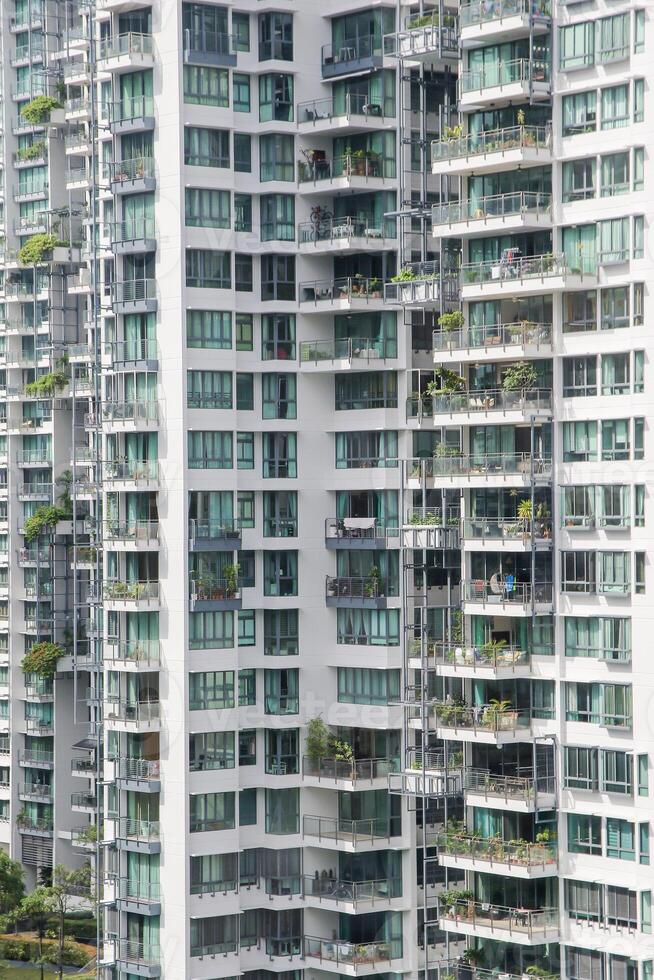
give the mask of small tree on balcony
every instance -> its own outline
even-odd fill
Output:
[[[61,102],[52,96],[43,95],[39,95],[21,108],[21,114],[27,123],[34,125],[38,125],[48,121],[53,110],[59,108],[63,107]]]
[[[312,762],[316,762],[321,758],[326,758],[329,756],[330,744],[330,731],[320,715],[308,721],[305,742],[305,750],[306,754]]]
[[[65,244],[55,234],[39,233],[30,237],[21,248],[18,253],[19,261],[24,265],[38,265],[45,261],[46,256],[49,257],[55,247]]]
[[[47,641],[41,641],[34,645],[24,657],[21,663],[21,668],[26,675],[32,673],[40,677],[52,677],[55,673],[57,664],[59,660],[65,653],[64,649],[57,644]]]
[[[23,531],[25,539],[29,544],[42,535],[53,530],[59,521],[70,519],[71,515],[70,510],[61,506],[49,505],[39,507],[30,517],[25,519],[23,527]]]

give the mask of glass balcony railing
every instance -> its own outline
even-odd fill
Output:
[[[502,154],[518,150],[544,150],[551,147],[551,127],[545,126],[522,125],[474,133],[452,138],[432,141],[431,147],[432,161],[453,160],[492,154]]]
[[[326,576],[326,596],[330,597],[372,599],[399,595],[399,586],[389,580],[368,575],[370,576]]]
[[[448,702],[436,702],[431,707],[431,715],[434,725],[439,728],[460,729],[494,734],[527,732],[530,730],[532,717],[529,711],[510,708],[503,702],[476,705],[471,707],[454,705]],[[419,700],[420,690],[415,689],[416,704]]]
[[[385,905],[390,899],[402,896],[402,878],[387,878],[365,881],[354,881],[338,879],[330,876],[326,871],[321,874],[317,872],[313,875],[304,875],[302,879],[303,886],[302,890],[304,897],[317,899],[322,903],[346,904]]]
[[[451,643],[432,641],[425,645],[425,657],[428,667],[443,665],[444,666],[486,669],[510,669],[520,666],[524,666],[530,663],[530,653],[522,648],[491,641],[484,643],[470,646],[465,644],[457,645]],[[420,657],[420,645],[415,655]]]
[[[463,540],[486,542],[490,541],[505,542],[516,541],[529,542],[532,538],[539,541],[552,540],[552,522],[550,518],[537,519],[533,521],[518,518],[502,519],[472,518],[463,519],[461,527]]]
[[[494,88],[501,88],[508,85],[542,83],[550,83],[551,71],[549,61],[521,58],[505,62],[500,61],[481,69],[464,70],[459,77],[460,94],[468,94]]]
[[[103,582],[103,599],[110,601],[146,601],[159,599],[159,581],[124,581],[120,579],[110,579]]]
[[[385,777],[390,773],[399,771],[399,759],[385,758],[342,760],[331,758],[321,758],[315,759],[305,755],[302,759],[302,775],[315,777],[322,780],[335,781],[341,780],[351,782],[372,780]]]
[[[157,781],[160,777],[160,761],[133,757],[121,757],[114,760],[116,774],[117,778],[136,781]]]
[[[496,411],[504,413],[508,411],[519,412],[551,412],[552,400],[552,393],[550,389],[526,388],[518,389],[480,389],[438,393],[433,396],[411,396],[407,401],[407,418],[433,417],[440,414],[445,415],[457,413],[486,413]]]
[[[476,198],[436,205],[432,206],[432,225],[436,226],[458,223],[482,222],[495,218],[513,218],[527,214],[543,219],[551,219],[551,194],[539,192],[517,191],[503,194],[483,196]]]
[[[530,16],[541,19],[551,19],[551,0],[469,0],[460,6],[460,27],[465,27],[483,24],[516,16]]]
[[[523,868],[543,868],[549,866],[556,866],[558,860],[556,843],[531,843],[527,841],[506,841],[496,838],[478,838],[470,835],[463,834],[459,835],[439,835],[435,841],[438,853],[448,857],[459,857],[465,859],[501,864]]]
[[[135,279],[112,283],[112,302],[116,304],[135,304],[151,300],[156,300],[156,279]]]
[[[489,349],[505,346],[531,346],[552,345],[552,324],[523,320],[515,322],[473,325],[448,331],[434,330],[432,337],[434,351],[442,351],[466,349]]]
[[[337,940],[329,940],[304,936],[304,959],[322,962],[327,962],[350,968],[355,968],[359,966],[373,966],[390,962],[393,957],[392,950],[392,944],[388,942],[355,943]],[[395,955],[402,956],[398,948]]]
[[[315,222],[311,221],[300,223],[298,227],[298,240],[300,245],[313,244],[336,241],[346,241],[354,239],[359,239],[374,243],[378,243],[387,238],[395,238],[395,233],[387,222],[381,222],[376,227],[374,218],[364,219],[348,216],[339,218],[330,218]]]
[[[528,803],[534,803],[538,794],[550,795],[555,793],[556,787],[556,781],[554,776],[515,776],[491,773],[484,770],[467,769],[464,773],[464,790],[475,795],[479,795],[487,799],[503,799],[507,801],[516,801]]]
[[[336,44],[330,43],[322,46],[321,53],[322,72],[324,78],[342,75],[372,67],[381,67],[383,48],[383,40],[381,34],[371,34],[344,39]]]
[[[123,34],[103,39],[97,42],[97,62],[133,55],[142,55],[153,56],[153,35],[135,32],[130,32]]]
[[[153,459],[143,460],[136,460],[119,459],[103,461],[104,475],[104,479],[110,481],[127,481],[156,480],[158,473],[158,461]]]
[[[300,303],[335,302],[359,300],[383,299],[383,282],[377,278],[368,278],[359,275],[329,280],[319,280],[300,283]]]
[[[483,453],[470,455],[462,454],[454,448],[447,453],[430,458],[406,460],[407,479],[412,480],[419,479],[423,481],[442,476],[486,477],[490,475],[505,476],[528,476],[532,475],[547,478],[551,475],[552,461],[551,456],[542,456],[525,452],[498,454],[487,454]]]
[[[160,838],[160,828],[159,821],[155,821],[146,819],[130,818],[120,818],[116,830],[116,837],[120,839],[133,840],[148,842],[158,841]]]
[[[105,537],[109,539],[126,542],[153,542],[158,539],[159,523],[155,521],[125,520],[121,521],[113,520],[105,522],[104,529]]]
[[[355,845],[359,843],[369,844],[377,840],[388,840],[400,833],[400,825],[396,827],[394,822],[385,817],[350,820],[333,817],[326,817],[310,815],[303,815],[303,836],[337,842],[344,842]]]
[[[325,98],[299,103],[297,109],[299,123],[317,123],[323,121],[328,122],[332,120],[353,115],[365,118],[370,117],[374,119],[395,115],[394,106],[389,105],[390,112],[385,111],[384,101],[376,102],[370,97],[364,94],[352,93],[346,93],[339,99]]]
[[[481,579],[462,582],[463,597],[466,602],[495,603],[507,603],[519,605],[528,605],[532,603],[551,603],[553,599],[553,590],[552,583],[543,582],[534,584],[528,583],[518,583],[512,580],[512,576],[503,577],[494,575],[489,583]]]
[[[148,423],[158,421],[159,414],[157,401],[152,400],[140,400],[136,401],[104,402],[102,408],[103,420],[113,423],[120,422],[131,422],[136,426],[140,423]]]
[[[311,182],[317,182],[341,177],[348,178],[355,177],[374,178],[395,177],[395,162],[385,160],[376,153],[360,151],[350,153],[335,157],[331,162],[325,159],[313,163],[299,162],[298,177],[300,183]]]
[[[109,105],[109,115],[111,124],[144,123],[148,119],[154,117],[154,100],[152,95],[143,95],[141,96],[128,96]]]
[[[439,910],[441,918],[455,924],[482,928],[491,931],[504,941],[530,941],[543,942],[550,938],[555,938],[559,932],[559,911],[555,908],[530,910],[532,909],[505,907],[486,902],[462,901],[450,906],[442,902]]]
[[[112,183],[117,183],[130,182],[147,178],[154,178],[155,174],[155,163],[153,157],[143,156],[133,158],[111,163],[109,165],[109,177]]]
[[[160,887],[159,882],[127,878],[119,878],[114,881],[115,892],[116,898],[140,903],[149,904],[151,903],[158,904],[161,897]]]
[[[316,364],[328,361],[347,360],[370,361],[398,356],[395,341],[386,341],[382,339],[362,338],[343,338],[335,340],[324,340],[305,342],[300,343],[300,363]]]
[[[105,719],[112,721],[143,723],[150,723],[160,720],[160,701],[133,701],[107,695],[105,699]]]

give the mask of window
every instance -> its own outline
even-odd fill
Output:
[[[569,293],[563,297],[563,333],[597,330],[597,291],[591,291],[582,291]]]
[[[270,669],[264,671],[265,687],[264,703],[266,715],[278,715],[297,714],[299,710],[299,671],[296,667],[288,669]]]
[[[286,835],[299,833],[299,788],[276,789],[265,789],[265,833],[276,834]]]
[[[235,794],[232,792],[221,793],[191,794],[189,802],[190,816],[190,833],[235,829]],[[206,921],[201,919],[192,921]]]
[[[634,418],[634,459],[639,460],[644,458],[644,418]]]
[[[624,286],[601,289],[601,329],[625,328],[630,326],[629,303],[629,286]]]
[[[259,122],[276,121],[292,122],[294,117],[293,110],[293,96],[294,88],[292,75],[278,74],[266,74],[259,76]]]
[[[602,850],[601,843],[601,817],[593,815],[584,815],[567,813],[568,850],[572,853],[577,853],[593,855],[601,855]]]
[[[267,419],[295,419],[297,415],[296,386],[296,374],[263,373],[262,378],[262,418]]]
[[[240,528],[247,529],[255,528],[255,496],[254,491],[238,491],[237,496],[237,517]]]
[[[235,193],[234,198],[234,231],[252,232],[252,194]]]
[[[235,132],[233,136],[234,144],[234,168],[235,172],[243,172],[250,173],[252,168],[251,163],[251,137],[249,134],[237,133]]]
[[[256,765],[256,730],[241,730],[239,733],[239,766],[252,765]]]
[[[250,51],[250,18],[248,13],[240,12],[232,12],[232,30],[234,38],[234,46],[236,51],[241,51],[246,52]]]
[[[240,292],[252,292],[253,286],[253,260],[251,254],[235,253],[235,270],[234,268],[235,291]]]
[[[297,656],[299,652],[299,616],[297,610],[264,610],[264,656]]]
[[[644,106],[645,102],[644,98],[645,88],[645,84],[644,79],[634,79],[634,100],[633,119],[634,123],[639,123],[644,121]]]
[[[286,181],[291,182],[295,180],[294,167],[294,139],[292,135],[267,134],[259,137],[260,175],[260,182],[275,181]]]
[[[642,259],[644,256],[644,233],[645,227],[644,220],[644,216],[640,215],[633,216],[633,259]]]
[[[601,753],[602,762],[601,775],[601,791],[625,795],[633,795],[633,756],[629,753],[623,751],[603,749]]]
[[[250,86],[250,75],[235,72],[233,75],[232,89],[233,87],[233,111],[249,113],[251,109]]]
[[[254,375],[251,373],[237,373],[236,378],[236,406],[237,410],[253,410],[254,394],[253,390],[254,386]]]
[[[254,646],[256,643],[256,619],[255,610],[238,610],[238,647]]]
[[[263,512],[264,516],[263,533],[264,537],[288,537],[297,536],[297,491],[263,491]]]
[[[231,227],[230,210],[230,195],[228,191],[202,189],[194,188],[185,188],[185,224],[190,227],[227,228]]]
[[[595,27],[594,22],[584,22],[577,24],[560,28],[559,33],[560,67],[563,70],[591,65],[594,63],[595,45]]]
[[[184,127],[184,161],[186,165],[221,168],[229,168],[230,164],[229,137],[229,131],[196,127]]]
[[[232,343],[232,334],[231,313],[225,312],[198,310],[186,310],[187,334],[187,347],[192,348],[231,349]]]
[[[627,261],[629,257],[629,217],[621,217],[598,222],[599,260],[602,264],[613,264]]]
[[[563,163],[562,173],[563,183],[563,202],[569,202],[588,199],[595,197],[595,161],[590,159],[583,159]]]
[[[209,733],[190,734],[189,739],[189,767],[191,772],[208,771],[219,769],[231,769],[235,767],[235,739],[234,732],[207,732]]]
[[[599,788],[598,771],[598,750],[593,748],[566,746],[565,753],[564,784],[566,788],[595,791]]]
[[[355,609],[337,609],[337,644],[363,645],[398,646],[400,641],[399,611],[394,609],[383,610]]]
[[[256,825],[257,819],[257,792],[256,788],[249,788],[239,791],[239,826],[247,826]]]
[[[397,466],[397,432],[389,430],[368,432],[342,432],[336,433],[335,444],[335,465],[337,469],[352,468],[384,468]]]
[[[596,91],[592,91],[563,96],[562,109],[563,128],[562,133],[563,137],[596,131],[597,125],[597,98]]]
[[[645,9],[637,9],[634,13],[634,54],[643,53],[645,49]]]
[[[606,851],[607,857],[631,861],[635,860],[634,824],[626,820],[608,817],[606,821],[607,844]]]
[[[634,367],[633,372],[633,389],[634,393],[642,393],[644,390],[644,351],[635,350],[633,354]]]
[[[642,326],[644,321],[644,283],[633,283],[633,326]]]
[[[293,19],[292,14],[279,12],[263,13],[258,16],[259,40],[259,61],[276,60],[293,61]]]
[[[264,596],[294,596],[298,594],[298,551],[264,551]]]
[[[599,63],[605,63],[626,58],[629,54],[629,14],[625,13],[599,19],[598,25],[598,39],[599,43],[598,58]]]
[[[231,611],[217,611],[213,612],[189,612],[189,649],[217,649],[232,648],[234,644],[233,629],[233,615]]]
[[[295,256],[287,255],[263,254],[261,258],[261,301],[288,301],[293,302],[295,298]]]
[[[187,287],[229,289],[231,285],[230,252],[202,249],[186,249],[186,283]]]
[[[222,709],[234,707],[234,671],[212,671],[210,672],[193,672],[189,674],[189,710],[199,710]]]
[[[255,552],[251,550],[241,550],[238,555],[239,567],[239,588],[251,588],[255,587]]]
[[[603,954],[598,951],[574,948],[569,946],[566,949],[566,971],[568,980],[604,980],[603,959]]]
[[[625,84],[602,89],[601,94],[601,129],[607,129],[619,128],[629,125],[629,86]]]
[[[238,854],[211,854],[207,855],[190,856],[190,888],[191,894],[201,894],[231,891],[236,891],[238,884]]]
[[[190,918],[190,937],[191,957],[233,953],[237,948],[237,935],[238,923],[236,914],[229,916],[216,916],[200,918]]]
[[[601,459],[607,461],[628,460],[630,451],[629,424],[629,419],[603,420],[601,433],[602,441],[602,448]]]
[[[606,395],[618,395],[628,393],[630,388],[630,356],[627,352],[619,354],[603,354],[601,360],[601,394]]]
[[[282,241],[295,241],[295,204],[294,197],[290,195],[261,195],[260,200],[260,237],[261,241],[277,240]]]
[[[635,590],[636,594],[644,594],[646,590],[645,578],[646,556],[646,552],[634,552],[635,570]]]
[[[649,829],[649,824],[644,822],[639,824],[639,863],[642,865],[650,865]]]
[[[236,340],[235,345],[237,351],[253,351],[253,318],[252,314],[241,314],[237,313],[235,319],[235,328]]]
[[[232,372],[206,371],[187,371],[187,407],[205,409],[232,409]]]
[[[238,701],[239,707],[256,705],[256,671],[251,668],[238,671],[238,682],[239,688]]]
[[[296,355],[295,341],[296,319],[294,314],[264,314],[261,318],[261,360],[294,360]]]
[[[629,164],[629,152],[620,152],[601,157],[601,178],[600,193],[602,197],[613,196],[628,193],[630,189]]]
[[[297,478],[297,438],[296,433],[270,432],[264,432],[262,436],[263,442],[263,478]]]
[[[208,66],[195,66],[185,64],[183,68],[184,102],[188,104],[204,105],[218,107],[229,107],[229,74],[227,70]]]
[[[237,456],[237,469],[254,469],[254,433],[250,432],[237,432],[236,438]]]
[[[644,935],[651,935],[652,931],[652,905],[651,890],[640,892],[640,910],[641,930]],[[649,975],[651,979],[651,969]]]
[[[378,670],[354,667],[339,667],[338,672],[338,701],[343,703],[388,705],[390,701],[395,700],[399,697],[400,672],[396,670]]]
[[[565,358],[563,362],[563,397],[569,397],[592,396],[597,394],[597,360],[595,355],[585,356],[586,357]]]
[[[188,431],[188,466],[192,469],[225,469],[233,467],[232,432],[208,431]]]
[[[649,796],[649,771],[648,754],[642,754],[637,757],[638,761],[638,765],[637,769],[638,773],[638,796]]]
[[[644,190],[644,147],[636,147],[633,151],[633,188],[634,192],[638,192]]]
[[[596,882],[589,882],[565,880],[565,907],[570,917],[581,920],[598,922],[602,921],[602,900],[603,896],[602,885]]]

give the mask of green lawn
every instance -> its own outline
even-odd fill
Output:
[[[0,975],[0,980],[40,980],[40,968],[30,965],[20,966],[9,961],[0,961],[1,972]],[[52,976],[56,975],[57,971],[56,967],[46,964],[44,966],[44,976]],[[70,971],[71,968],[65,968],[65,975]]]

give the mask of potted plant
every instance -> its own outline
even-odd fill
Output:
[[[367,597],[377,597],[380,593],[380,586],[381,578],[379,568],[374,564],[370,569],[364,585],[364,590]]]
[[[231,598],[235,596],[238,590],[238,577],[240,569],[239,564],[232,564],[225,567],[223,574],[225,585],[225,595],[227,598]]]
[[[451,333],[462,329],[464,325],[464,316],[462,311],[458,310],[451,311],[441,314],[438,319],[438,323],[444,332]]]

